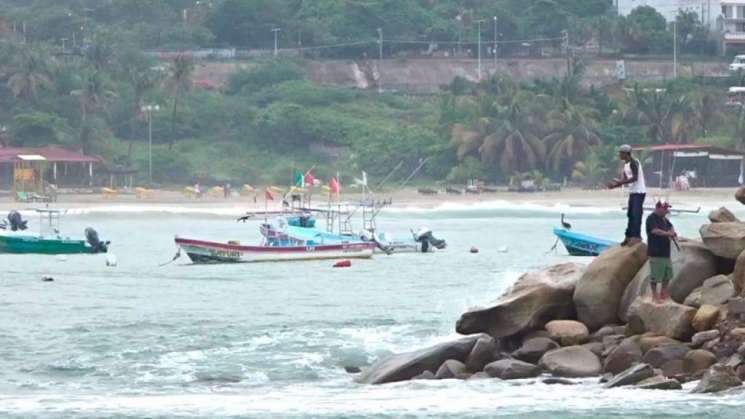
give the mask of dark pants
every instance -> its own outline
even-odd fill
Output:
[[[628,209],[627,211],[628,223],[625,235],[628,238],[641,238],[641,227],[643,212],[643,206],[646,194],[638,193],[630,193],[628,201]]]

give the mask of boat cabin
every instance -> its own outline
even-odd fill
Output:
[[[733,187],[741,184],[743,175],[743,152],[716,146],[693,144],[658,144],[634,147],[635,157],[642,159],[646,183],[648,187],[672,188],[691,187]]]

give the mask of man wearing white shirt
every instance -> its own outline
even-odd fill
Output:
[[[632,146],[625,144],[619,147],[619,157],[624,163],[622,177],[615,179],[608,184],[609,189],[613,189],[624,185],[628,185],[629,194],[627,215],[628,219],[628,223],[624,241],[620,244],[623,246],[629,246],[641,242],[641,227],[643,212],[643,206],[646,195],[646,189],[643,170],[640,162],[632,157]]]

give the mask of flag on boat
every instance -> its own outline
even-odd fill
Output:
[[[308,171],[304,176],[304,185],[311,186],[312,186],[315,184],[316,180],[311,171]]]
[[[362,179],[356,178],[355,179],[355,184],[362,186],[367,186],[368,184],[367,175],[365,171],[362,171]]]
[[[341,188],[339,183],[336,177],[332,177],[329,183],[329,192],[333,194],[338,194],[341,192]]]
[[[301,187],[301,188],[305,186],[305,176],[303,172],[301,171],[294,171],[293,178],[294,176],[294,182],[293,186]]]
[[[275,198],[274,192],[270,189],[272,188],[266,188],[265,193],[265,199],[268,200],[274,200]]]

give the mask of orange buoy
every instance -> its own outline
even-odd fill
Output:
[[[342,260],[333,265],[334,268],[344,268],[351,267],[351,260],[347,260]]]
[[[473,246],[472,248],[471,246],[470,253],[479,253],[479,249],[477,247]]]

